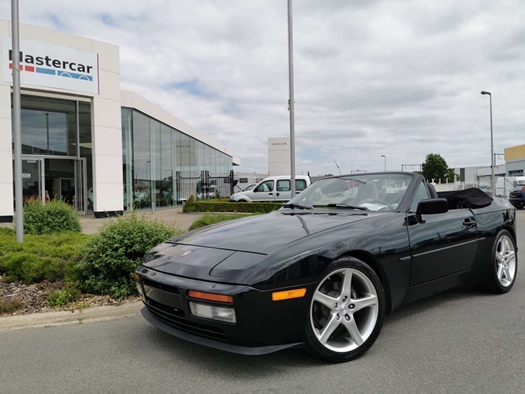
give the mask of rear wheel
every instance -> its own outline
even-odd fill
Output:
[[[344,362],[358,358],[372,346],[381,331],[385,312],[385,297],[383,288],[379,279],[376,274],[369,266],[359,259],[351,257],[343,257],[331,263],[325,272],[312,297],[309,312],[308,323],[306,329],[306,340],[309,350],[316,355],[332,362]]]
[[[515,282],[518,264],[515,243],[510,233],[506,230],[501,230],[498,234],[494,243],[492,253],[488,276],[485,287],[488,290],[497,293],[506,293],[511,290]]]

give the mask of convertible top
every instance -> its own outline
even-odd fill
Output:
[[[480,189],[476,188],[470,188],[463,190],[459,190],[439,192],[437,193],[439,197],[447,199],[449,205],[449,209],[468,208],[481,208],[490,205],[493,199]]]

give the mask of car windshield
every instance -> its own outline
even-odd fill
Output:
[[[249,191],[253,189],[257,184],[258,183],[254,183],[250,184],[240,191]]]
[[[287,203],[284,207],[291,207],[298,206],[312,208],[322,208],[353,209],[375,211],[393,211],[397,209],[413,177],[408,174],[396,173],[386,173],[368,174],[359,174],[344,175],[322,179],[315,182],[305,190]]]
[[[525,189],[525,185],[518,185],[511,191],[521,191]]]

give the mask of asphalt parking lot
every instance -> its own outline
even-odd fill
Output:
[[[90,324],[80,321],[72,325],[0,331],[0,380],[2,393],[38,392],[43,393],[118,393],[122,392],[219,393],[391,393],[523,393],[525,383],[525,275],[520,267],[515,285],[510,293],[503,295],[481,293],[472,288],[459,288],[404,306],[387,317],[381,335],[371,350],[358,360],[341,364],[325,364],[298,348],[258,357],[239,356],[195,345],[167,335],[151,326],[137,313],[118,319]],[[525,262],[525,211],[518,211],[519,262]]]

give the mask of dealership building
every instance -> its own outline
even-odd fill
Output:
[[[121,90],[119,48],[111,44],[40,27],[20,25],[21,130],[23,199],[38,198],[44,202],[53,199],[61,199],[73,205],[79,213],[103,217],[136,208],[170,207],[196,193],[212,190],[227,195],[232,177],[232,166],[240,164],[226,147],[136,93]],[[12,127],[12,42],[10,21],[0,21],[0,222],[12,222],[14,215],[14,143]]]

